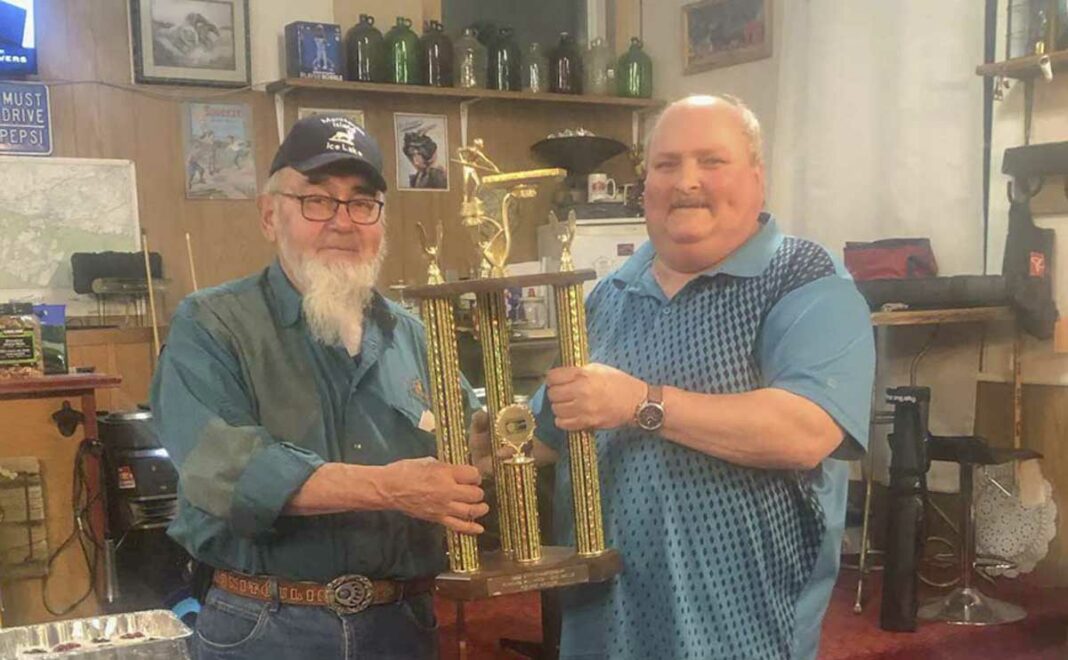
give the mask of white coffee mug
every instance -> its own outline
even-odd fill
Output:
[[[588,189],[587,202],[609,201],[615,199],[617,192],[616,182],[603,173],[593,173],[588,176]]]

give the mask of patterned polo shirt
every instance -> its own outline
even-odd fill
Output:
[[[648,242],[618,270],[598,284],[587,301],[591,361],[611,365],[645,381],[703,393],[739,393],[769,387],[790,391],[819,405],[841,426],[847,437],[832,455],[812,471],[758,469],[738,466],[631,427],[596,433],[607,543],[621,552],[625,569],[613,582],[565,590],[561,656],[572,658],[771,658],[816,657],[820,624],[837,573],[848,483],[847,460],[861,457],[866,446],[875,353],[867,306],[844,270],[818,244],[780,234],[773,217],[763,214],[761,230],[721,264],[696,278],[668,300],[650,271],[656,253]],[[555,506],[559,542],[574,543],[566,436],[556,428],[542,390],[534,398],[539,438],[560,451]]]

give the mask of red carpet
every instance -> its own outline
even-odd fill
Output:
[[[861,616],[852,613],[853,596],[856,584],[855,573],[845,571],[841,576],[825,620],[820,659],[825,660],[952,660],[996,658],[1029,660],[1068,659],[1068,588],[1041,588],[1033,582],[1000,580],[995,587],[981,580],[979,587],[985,593],[1022,606],[1028,611],[1028,617],[1020,622],[1003,626],[975,627],[940,624],[921,624],[916,633],[887,633],[878,628],[879,587],[877,574],[868,581],[872,592]],[[500,649],[497,639],[505,638],[535,641],[540,639],[540,609],[537,594],[522,594],[466,605],[465,616],[470,642],[467,655],[468,659],[519,658],[524,656]],[[457,658],[455,607],[451,602],[438,601],[437,612],[441,627],[442,658]]]

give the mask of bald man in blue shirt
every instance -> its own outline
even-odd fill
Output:
[[[601,281],[586,301],[591,365],[553,370],[532,403],[539,417],[536,457],[557,461],[557,532],[572,533],[566,430],[596,429],[607,543],[620,551],[626,568],[613,582],[570,589],[563,594],[562,658],[815,658],[820,626],[837,573],[848,482],[847,460],[862,457],[866,444],[875,355],[867,306],[849,278],[821,245],[782,234],[765,207],[759,122],[739,100],[722,97],[692,97],[669,105],[650,134],[645,185],[646,220],[649,239],[621,268]]]

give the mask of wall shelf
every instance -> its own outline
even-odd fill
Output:
[[[658,109],[665,103],[658,99],[642,99],[621,97],[521,92],[480,89],[375,83],[297,78],[287,78],[267,84],[267,92],[275,94],[303,90],[346,92],[362,94],[418,96],[431,96],[457,99],[461,101],[477,99],[505,100],[617,107],[636,109]]]
[[[1042,56],[1032,55],[1003,61],[983,64],[976,67],[976,74],[987,77],[1001,76],[1018,79],[1029,79],[1042,76],[1039,66],[1039,61]],[[1068,70],[1068,50],[1054,51],[1049,54],[1050,60],[1054,73],[1061,71]]]
[[[1004,306],[946,309],[911,310],[871,313],[872,324],[876,326],[891,326],[926,325],[952,323],[969,323],[995,321],[1010,321],[1015,319],[1015,314],[1011,308]]]

